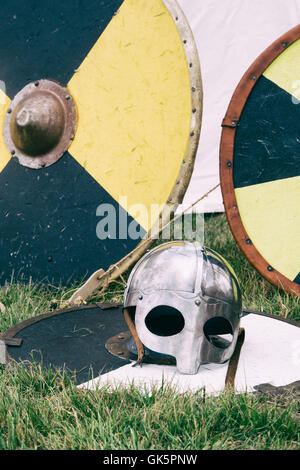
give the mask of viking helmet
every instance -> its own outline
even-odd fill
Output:
[[[175,357],[178,371],[187,374],[196,374],[201,363],[222,363],[229,360],[234,351],[237,340],[242,307],[239,283],[233,269],[225,259],[214,251],[195,242],[169,242],[155,248],[144,255],[134,268],[129,278],[124,297],[124,310],[129,313],[139,339],[147,349],[163,355]]]

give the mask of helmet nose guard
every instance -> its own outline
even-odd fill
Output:
[[[239,283],[233,270],[226,260],[215,252],[195,242],[169,242],[155,248],[142,257],[131,273],[124,296],[124,307],[125,319],[133,335],[134,330],[139,342],[139,362],[142,362],[142,348],[147,348],[157,353],[175,358],[178,371],[184,374],[196,374],[201,363],[222,363],[231,358],[237,341],[242,306]]]

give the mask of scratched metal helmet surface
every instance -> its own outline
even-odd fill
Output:
[[[198,242],[169,242],[159,246],[148,252],[137,264],[130,275],[124,297],[124,307],[130,312],[139,338],[145,347],[152,351],[176,358],[177,370],[182,373],[196,374],[203,363],[222,363],[229,360],[234,351],[238,335],[242,306],[239,282],[232,268],[224,258],[209,248],[202,247]]]

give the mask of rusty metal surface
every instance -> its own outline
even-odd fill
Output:
[[[51,165],[57,161],[69,147],[75,135],[77,118],[76,106],[74,101],[67,88],[52,80],[38,80],[27,85],[16,95],[7,111],[4,122],[3,132],[5,143],[12,156],[17,157],[21,165],[31,168],[36,169],[47,167]]]
[[[261,384],[258,385],[254,387],[256,391],[256,393],[267,395],[271,397],[278,397],[286,395],[296,397],[300,397],[300,381],[297,381],[292,383],[285,386],[275,386],[269,383]]]
[[[137,361],[138,356],[133,338],[130,332],[126,331],[127,332],[122,332],[108,339],[105,346],[109,353],[115,356],[120,358],[129,360],[133,362]],[[176,365],[176,361],[175,357],[172,357],[158,354],[145,347],[145,355],[143,358],[143,363],[163,365]]]

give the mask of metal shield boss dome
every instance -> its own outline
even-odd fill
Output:
[[[75,103],[67,88],[53,80],[43,79],[28,84],[15,96],[7,110],[4,121],[3,134],[6,146],[11,155],[17,158],[21,165],[34,169],[38,169],[50,166],[62,157],[64,153],[69,147],[74,137],[77,123],[77,115]]]
[[[10,128],[12,139],[16,146],[23,152],[29,155],[34,156],[44,154],[53,149],[58,143],[63,132],[64,126],[64,114],[62,105],[54,94],[47,92],[38,90],[33,94],[20,101],[12,114],[12,118],[10,124]]]
[[[238,336],[242,306],[241,293],[238,280],[232,268],[224,258],[209,248],[202,247],[198,242],[181,242],[169,242],[155,248],[144,255],[131,272],[125,293],[124,305],[135,324],[137,335],[145,347],[159,354],[175,357],[178,371],[185,374],[196,374],[201,363],[223,363],[230,359],[235,349]]]

